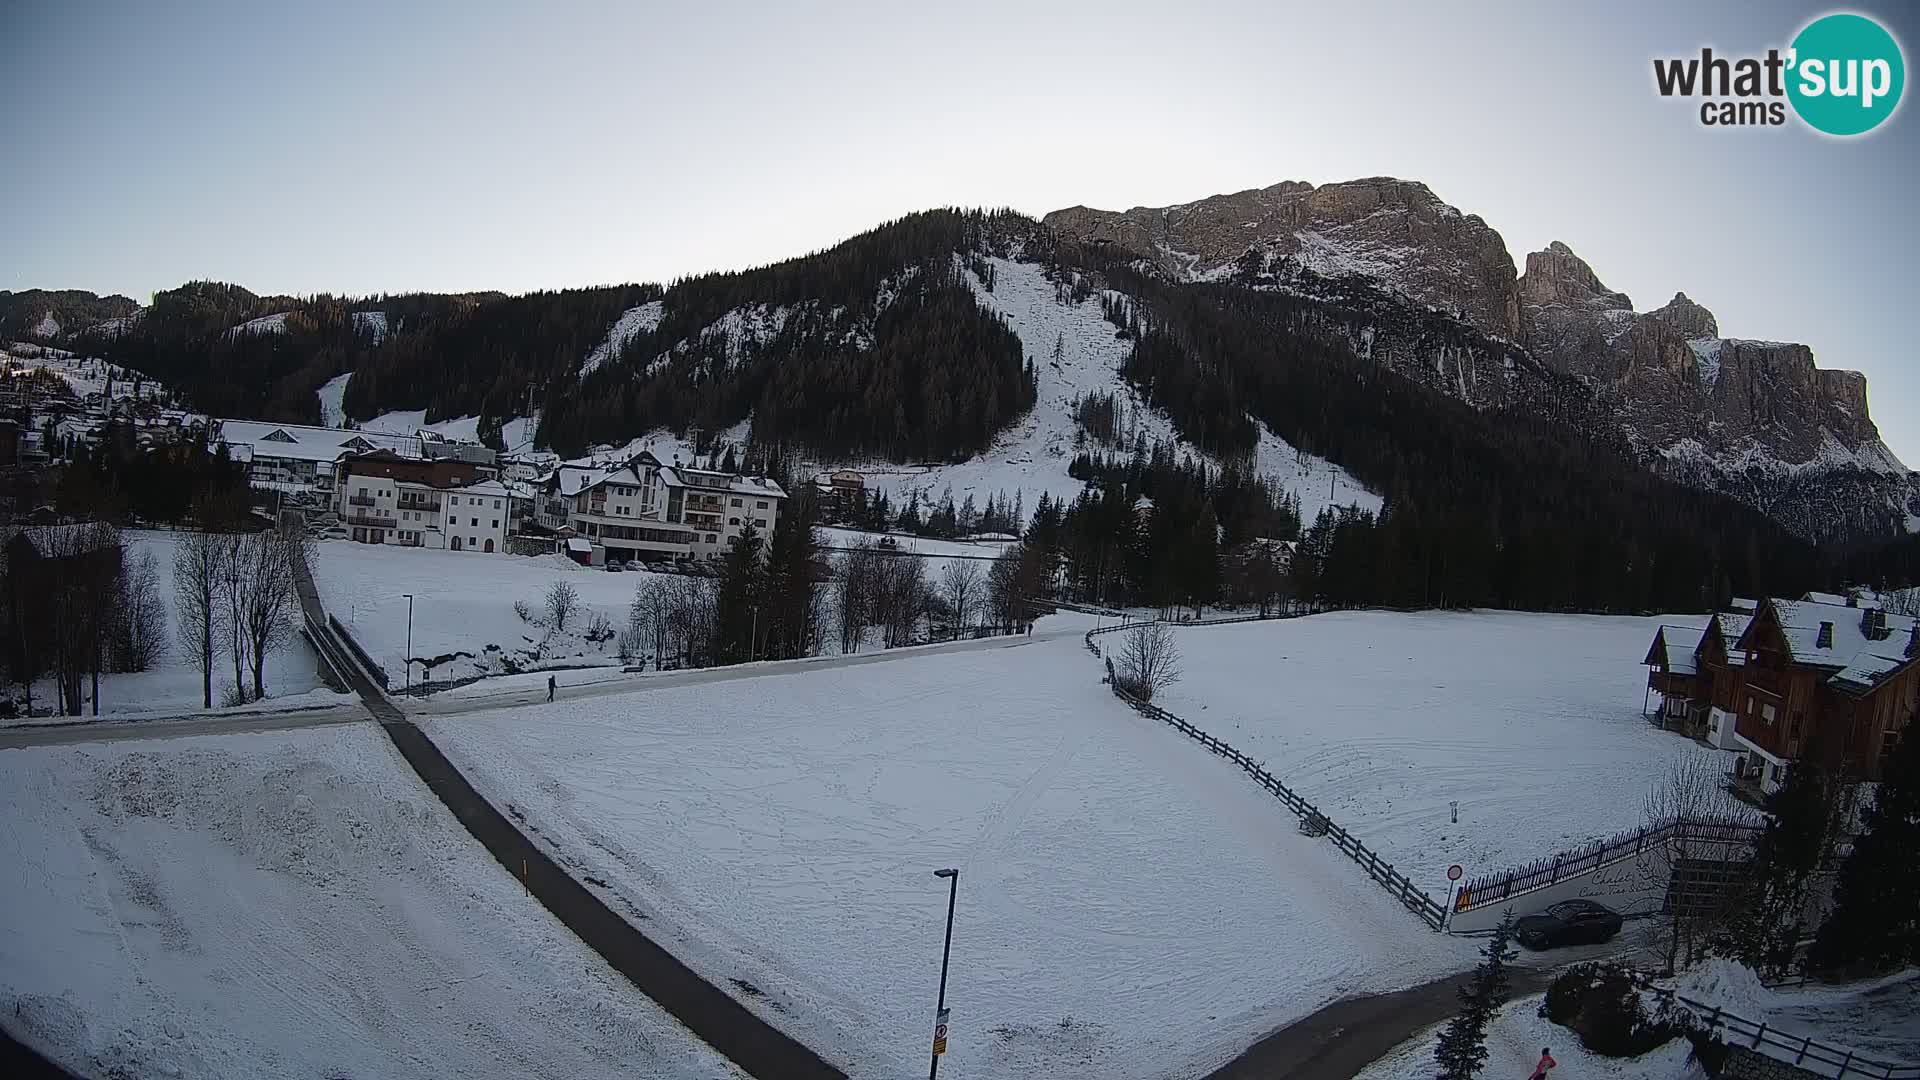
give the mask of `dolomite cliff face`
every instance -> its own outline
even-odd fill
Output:
[[[1076,207],[1048,214],[1044,222],[1066,238],[1132,251],[1174,278],[1282,288],[1357,275],[1411,307],[1431,307],[1526,355],[1463,357],[1456,345],[1432,346],[1384,332],[1356,335],[1355,346],[1374,360],[1483,407],[1511,406],[1518,376],[1487,377],[1492,370],[1524,373],[1529,361],[1587,386],[1651,468],[1694,485],[1733,494],[1813,539],[1842,539],[1903,531],[1920,508],[1911,474],[1885,447],[1869,414],[1865,377],[1856,372],[1818,368],[1808,345],[1725,338],[1714,314],[1682,293],[1657,310],[1636,312],[1628,295],[1608,289],[1593,269],[1563,242],[1529,254],[1519,275],[1498,231],[1442,201],[1423,184],[1388,177],[1317,186],[1294,181],[1171,207],[1107,211]]]

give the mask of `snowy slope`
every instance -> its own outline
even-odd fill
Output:
[[[957,501],[970,492],[982,503],[988,494],[1022,492],[1029,512],[1042,492],[1070,501],[1084,486],[1065,471],[1077,448],[1073,402],[1092,393],[1114,393],[1127,403],[1147,441],[1180,441],[1169,417],[1145,405],[1118,373],[1131,344],[1115,337],[1115,326],[1103,317],[1098,297],[1076,304],[1059,297],[1039,264],[991,257],[995,284],[991,292],[970,270],[966,276],[982,306],[1001,316],[1018,337],[1037,370],[1038,396],[1033,410],[1000,435],[989,450],[962,464],[926,467],[854,462],[822,464],[823,471],[841,464],[865,472],[869,486],[885,490],[898,506],[913,490],[936,498],[950,485]],[[1302,457],[1287,442],[1261,425],[1262,436],[1256,453],[1258,469],[1301,497],[1303,519],[1310,523],[1321,508],[1331,503],[1377,509],[1381,501],[1338,467],[1310,455]]]
[[[1479,1075],[1492,1078],[1523,1078],[1531,1074],[1543,1048],[1549,1048],[1557,1064],[1553,1075],[1580,1080],[1705,1080],[1706,1075],[1691,1061],[1691,1046],[1685,1038],[1676,1038],[1639,1058],[1606,1058],[1583,1050],[1577,1034],[1538,1015],[1544,995],[1530,995],[1514,1000],[1499,1010],[1489,1025],[1486,1038],[1488,1058]],[[1363,1070],[1354,1080],[1431,1080],[1437,1073],[1433,1053],[1444,1025],[1437,1025],[1396,1048]]]
[[[0,842],[9,870],[0,877],[0,1006],[9,1030],[81,1075],[253,1078],[494,1076],[575,1078],[639,1076],[704,1080],[740,1075],[619,976],[525,894],[424,788],[372,725],[311,730],[0,751]]]
[[[249,320],[233,327],[226,331],[226,336],[233,337],[245,334],[265,333],[270,334],[286,332],[286,320],[291,312],[282,312]]]
[[[1486,613],[1335,613],[1294,620],[1180,630],[1184,677],[1155,701],[1244,751],[1391,861],[1437,899],[1447,896],[1446,868],[1457,861],[1470,876],[1512,866],[1641,824],[1643,793],[1675,756],[1696,750],[1696,743],[1653,728],[1640,714],[1646,685],[1640,661],[1661,619]],[[1458,800],[1460,821],[1452,822],[1449,803]]]
[[[485,793],[527,818],[567,861],[597,878],[687,962],[860,1077],[904,1077],[924,1068],[947,893],[931,869],[960,868],[951,980],[953,1075],[1006,1079],[1198,1077],[1270,1030],[1347,993],[1414,983],[1469,964],[1471,945],[1430,933],[1324,844],[1299,836],[1284,808],[1205,751],[1125,709],[1107,693],[1076,632],[1019,644],[687,685],[426,721],[436,739]]]
[[[385,311],[363,311],[353,313],[353,322],[356,330],[366,330],[371,336],[372,342],[376,347],[383,342],[389,331],[388,319]]]
[[[342,428],[346,426],[346,420],[343,404],[344,395],[353,373],[348,372],[328,380],[316,392],[319,402],[322,426],[333,428]]]
[[[656,300],[628,309],[622,313],[599,344],[590,351],[580,367],[579,375],[582,379],[591,374],[620,353],[633,338],[642,333],[650,333],[657,328],[664,314],[664,302]]]

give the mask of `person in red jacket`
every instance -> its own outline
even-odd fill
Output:
[[[1543,1047],[1540,1059],[1527,1080],[1548,1080],[1549,1072],[1557,1066],[1557,1062],[1551,1056],[1549,1048]]]

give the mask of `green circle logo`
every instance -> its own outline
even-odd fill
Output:
[[[1862,15],[1843,13],[1823,16],[1803,28],[1792,43],[1788,96],[1796,113],[1814,129],[1835,136],[1855,136],[1873,130],[1895,112],[1904,89],[1904,63],[1901,49],[1891,34],[1875,21]]]

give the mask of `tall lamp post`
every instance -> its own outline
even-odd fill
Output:
[[[949,900],[935,1028],[931,1057],[929,1080],[937,1080],[938,1063],[946,1048],[947,1022],[948,1013],[944,1002],[950,955],[955,902],[957,891],[958,870],[953,868],[935,870],[935,877],[948,879],[950,886]]]
[[[410,689],[411,665],[412,661],[411,650],[411,633],[413,621],[413,594],[403,594],[408,601],[408,614],[405,663],[406,665],[405,686]]]

